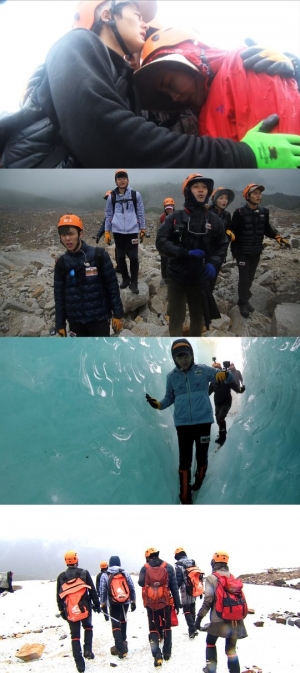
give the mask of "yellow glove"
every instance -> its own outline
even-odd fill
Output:
[[[109,231],[105,231],[104,234],[106,244],[110,245],[111,244],[112,236],[111,238],[111,233]]]
[[[147,401],[150,405],[153,408],[158,410],[161,409],[161,403],[157,400],[156,399],[151,397],[147,394],[146,393],[146,397],[145,395]]]
[[[232,231],[228,229],[225,233],[229,236],[232,242],[235,241],[235,235]]]
[[[66,329],[61,329],[57,331],[57,333],[60,337],[64,337],[68,336],[66,334]]]
[[[286,239],[282,237],[278,234],[275,237],[275,239],[280,246],[285,245],[286,247],[290,247],[290,244],[287,239]]]
[[[222,383],[226,380],[227,376],[227,372],[223,371],[222,372],[218,372],[216,375],[216,382],[218,383]]]
[[[145,229],[141,229],[140,232],[140,242],[143,242],[143,240],[145,236],[146,231]]]
[[[123,327],[124,322],[123,319],[113,318],[112,319],[112,327],[114,332],[117,333],[121,331]]]

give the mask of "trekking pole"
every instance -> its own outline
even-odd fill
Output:
[[[112,617],[108,614],[106,613],[102,610],[101,609],[101,613],[108,617],[110,619],[111,619],[119,624],[120,624],[120,621]]]

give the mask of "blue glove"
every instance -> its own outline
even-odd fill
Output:
[[[199,249],[189,250],[189,256],[198,257],[196,258],[203,259],[205,256],[205,252],[202,250]]]
[[[204,278],[211,279],[212,279],[216,278],[217,274],[216,268],[210,263],[205,264],[205,268],[203,274]]]

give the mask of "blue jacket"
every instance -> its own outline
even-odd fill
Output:
[[[213,412],[209,397],[208,390],[209,383],[216,383],[216,375],[220,370],[206,365],[202,365],[193,364],[189,370],[185,372],[176,367],[167,375],[166,390],[165,396],[160,402],[162,410],[174,404],[174,420],[175,426],[192,425],[214,422]],[[232,373],[228,372],[227,383],[233,383],[233,378]]]
[[[130,592],[130,599],[124,603],[121,604],[125,605],[131,602],[136,602],[136,594],[134,584],[132,579],[130,575],[119,566],[109,566],[107,572],[108,573],[103,573],[100,579],[100,604],[110,604],[109,598],[108,587],[109,574],[116,574],[122,572],[126,578]]]
[[[136,192],[136,196],[137,214],[136,214],[133,201],[127,199],[131,199],[131,188],[127,187],[124,195],[116,193],[115,211],[113,211],[113,205],[110,195],[107,200],[106,211],[105,230],[115,233],[127,234],[138,233],[141,229],[145,229],[145,216],[142,198],[139,192]]]
[[[182,605],[189,605],[196,602],[196,598],[188,594],[186,590],[186,581],[187,577],[186,573],[185,568],[192,567],[197,565],[194,560],[187,557],[184,557],[175,563],[175,570],[176,578],[181,597],[181,601]]]
[[[80,250],[74,253],[67,251],[56,262],[54,274],[54,287],[56,322],[56,330],[66,328],[66,319],[70,323],[85,323],[96,320],[110,319],[112,315],[118,319],[124,316],[117,278],[110,257],[106,251],[102,249],[101,262],[101,271],[99,275],[97,265],[100,257],[96,259],[95,254],[96,248],[83,242]],[[92,275],[88,275],[88,269],[91,269]],[[85,267],[85,263],[89,263],[89,267]]]

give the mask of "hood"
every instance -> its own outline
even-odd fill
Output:
[[[121,566],[120,558],[117,556],[111,556],[109,560],[109,566]]]

